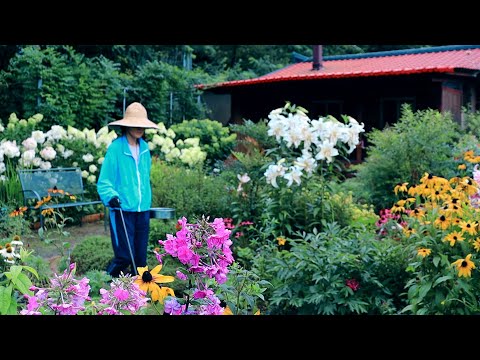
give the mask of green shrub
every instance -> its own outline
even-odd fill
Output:
[[[152,187],[152,207],[170,207],[175,209],[177,218],[184,216],[190,219],[191,218],[199,217],[203,214],[210,215],[211,219],[218,217],[226,217],[230,212],[230,203],[226,189],[227,185],[223,179],[219,177],[208,176],[202,169],[188,169],[171,165],[168,165],[163,162],[154,159],[152,162],[151,177]]]
[[[272,283],[274,291],[269,291],[266,297],[269,301],[268,310],[270,314],[313,314],[332,315],[355,314],[396,314],[406,305],[406,300],[401,295],[408,276],[405,270],[410,253],[405,251],[402,244],[391,241],[377,241],[370,231],[361,231],[347,227],[342,229],[336,224],[327,224],[325,231],[299,234],[296,238],[287,240],[290,246],[290,251],[283,250],[275,244],[265,247],[256,254],[254,270],[261,278]]]
[[[79,243],[75,246],[71,254],[71,262],[75,262],[77,266],[77,274],[85,274],[91,270],[105,270],[114,256],[110,236],[100,236],[96,235],[86,237]]]
[[[44,287],[49,286],[50,280],[53,276],[53,271],[51,270],[49,262],[45,259],[43,257],[31,254],[23,261],[23,265],[29,266],[33,268],[37,271],[38,278],[34,276],[30,272],[26,272],[27,275],[34,284],[39,287]]]
[[[243,124],[230,124],[229,126],[232,131],[240,135],[237,139],[237,143],[241,144],[247,147],[251,146],[246,138],[247,137],[254,139],[259,146],[264,149],[269,149],[273,148],[278,145],[275,137],[268,135],[268,121],[265,119],[260,119],[257,123],[250,120],[244,120]]]
[[[411,107],[406,104],[402,107],[402,117],[391,127],[380,130],[375,129],[366,135],[371,144],[367,149],[367,156],[364,163],[352,166],[356,171],[356,181],[360,182],[363,188],[368,194],[367,202],[375,205],[377,211],[383,208],[390,208],[397,198],[392,190],[398,183],[417,183],[425,172],[435,175],[449,178],[453,176],[451,169],[454,169],[454,150],[462,135],[458,125],[452,120],[451,113],[443,114],[436,110],[427,110],[412,112]]]

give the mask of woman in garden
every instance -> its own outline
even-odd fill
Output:
[[[114,252],[114,257],[106,270],[113,277],[118,277],[120,272],[128,273],[128,268],[131,264],[131,275],[137,274],[137,267],[146,267],[146,262],[150,223],[150,210],[152,199],[152,193],[150,180],[151,162],[151,155],[147,143],[143,138],[146,128],[153,128],[158,129],[157,125],[148,119],[146,109],[139,102],[134,102],[127,107],[123,119],[109,123],[108,126],[119,126],[122,131],[122,135],[113,141],[108,148],[100,170],[97,186],[97,191],[103,203],[111,209],[109,218],[111,239]]]

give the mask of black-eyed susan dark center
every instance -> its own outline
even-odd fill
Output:
[[[150,282],[154,279],[153,278],[150,272],[149,271],[145,271],[142,275],[142,281],[146,283]]]
[[[464,259],[461,264],[461,267],[466,268],[464,267],[468,267],[468,264]]]

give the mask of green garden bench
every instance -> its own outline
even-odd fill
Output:
[[[54,209],[72,207],[78,207],[92,205],[103,204],[101,200],[88,200],[84,199],[84,188],[81,168],[76,167],[71,167],[67,168],[33,169],[21,169],[17,170],[21,185],[24,199],[24,203],[27,207],[30,200],[40,201],[49,195],[49,189],[58,189],[76,196],[76,201],[57,203],[53,204],[47,203],[39,207],[40,213],[40,226],[44,229],[44,217],[40,211],[51,208]],[[104,205],[104,225],[106,231],[107,223],[106,208]]]

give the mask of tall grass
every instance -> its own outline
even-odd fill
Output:
[[[4,204],[12,206],[19,206],[23,204],[23,196],[21,184],[17,173],[15,167],[9,159],[5,159],[6,170],[4,174],[6,179],[3,181],[0,180],[0,204]]]

